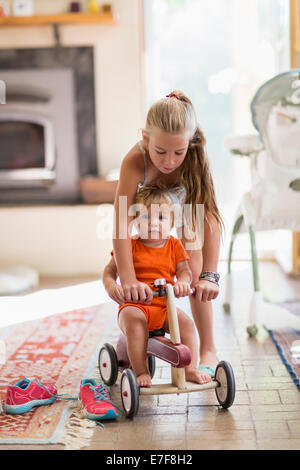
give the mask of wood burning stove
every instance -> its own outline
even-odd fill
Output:
[[[52,119],[38,114],[12,111],[8,112],[0,113],[0,187],[5,188],[42,187],[51,185],[55,180],[55,166],[56,162],[55,149],[55,145],[54,124]]]

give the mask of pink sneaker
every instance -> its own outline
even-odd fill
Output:
[[[13,385],[11,383],[8,387],[6,397],[6,401],[4,406],[6,413],[13,414],[22,414],[29,411],[36,406],[45,405],[53,403],[57,398],[57,390],[56,386],[50,384],[46,386],[39,383],[38,379],[32,380],[25,378]]]
[[[82,379],[80,386],[80,390],[78,399],[80,400],[85,411],[87,418],[92,420],[109,419],[114,419],[118,417],[116,407],[111,401],[110,393],[108,388],[103,384],[98,385],[94,379]]]

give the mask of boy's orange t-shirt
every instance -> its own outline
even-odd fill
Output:
[[[190,259],[180,240],[170,236],[163,247],[159,248],[155,248],[147,246],[138,239],[132,239],[132,247],[133,263],[135,270],[137,280],[148,284],[153,289],[152,283],[158,278],[162,278],[166,279],[167,283],[174,284],[177,264],[182,261]],[[142,303],[137,303],[125,302],[125,304],[119,306],[119,312],[128,305],[138,306],[144,313],[146,317],[149,331],[162,328],[167,314],[166,301],[166,297],[153,297],[151,305],[146,305]],[[112,250],[111,255],[114,255]]]
[[[155,248],[147,246],[138,239],[131,239],[132,245],[133,264],[134,266],[137,280],[148,284],[152,288],[154,287],[150,284],[157,278],[164,278],[169,283],[174,284],[174,279],[176,272],[176,267],[179,262],[190,259],[180,240],[171,236],[170,236],[163,247]],[[110,254],[113,255],[113,250]]]

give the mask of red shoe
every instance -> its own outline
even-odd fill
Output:
[[[4,406],[6,413],[13,414],[22,414],[29,411],[36,406],[45,405],[53,403],[57,398],[57,388],[53,385],[48,385],[46,386],[39,383],[37,379],[31,380],[25,378],[14,385],[10,384],[7,390],[6,401]]]
[[[81,402],[85,410],[86,417],[92,420],[109,419],[113,419],[119,417],[115,406],[112,404],[109,389],[103,384],[98,385],[94,379],[82,379],[80,386],[80,390],[78,398]]]

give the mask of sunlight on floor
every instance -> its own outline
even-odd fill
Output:
[[[43,288],[44,283],[37,292],[15,296],[0,296],[0,328],[6,327],[21,322],[33,320],[75,309],[79,309],[112,301],[107,294],[100,279],[85,281],[81,279],[75,285],[73,280],[71,285],[64,287],[58,287],[54,280],[53,288]],[[285,301],[289,299],[298,299],[300,295],[298,278],[288,278],[276,262],[260,262],[260,269],[261,285],[263,297],[274,303]],[[233,280],[233,303],[236,304],[236,299],[239,298],[238,305],[243,310],[248,311],[252,294],[253,285],[251,265],[251,261],[233,262],[232,268]],[[267,314],[271,311],[272,323],[278,317],[283,323],[282,327],[290,325],[287,321],[291,315],[287,312],[284,316],[279,307],[266,302],[265,307]],[[225,277],[227,269],[227,262],[220,261],[218,269],[221,276],[220,295],[214,304],[216,309],[222,308],[225,286]],[[176,299],[177,306],[189,312],[189,304],[188,299]]]
[[[30,294],[22,296],[8,296],[0,297],[0,328],[20,322],[33,320],[55,314],[71,310],[95,305],[112,301],[106,293],[101,281],[97,281],[87,282],[66,287],[51,289],[46,289]]]

